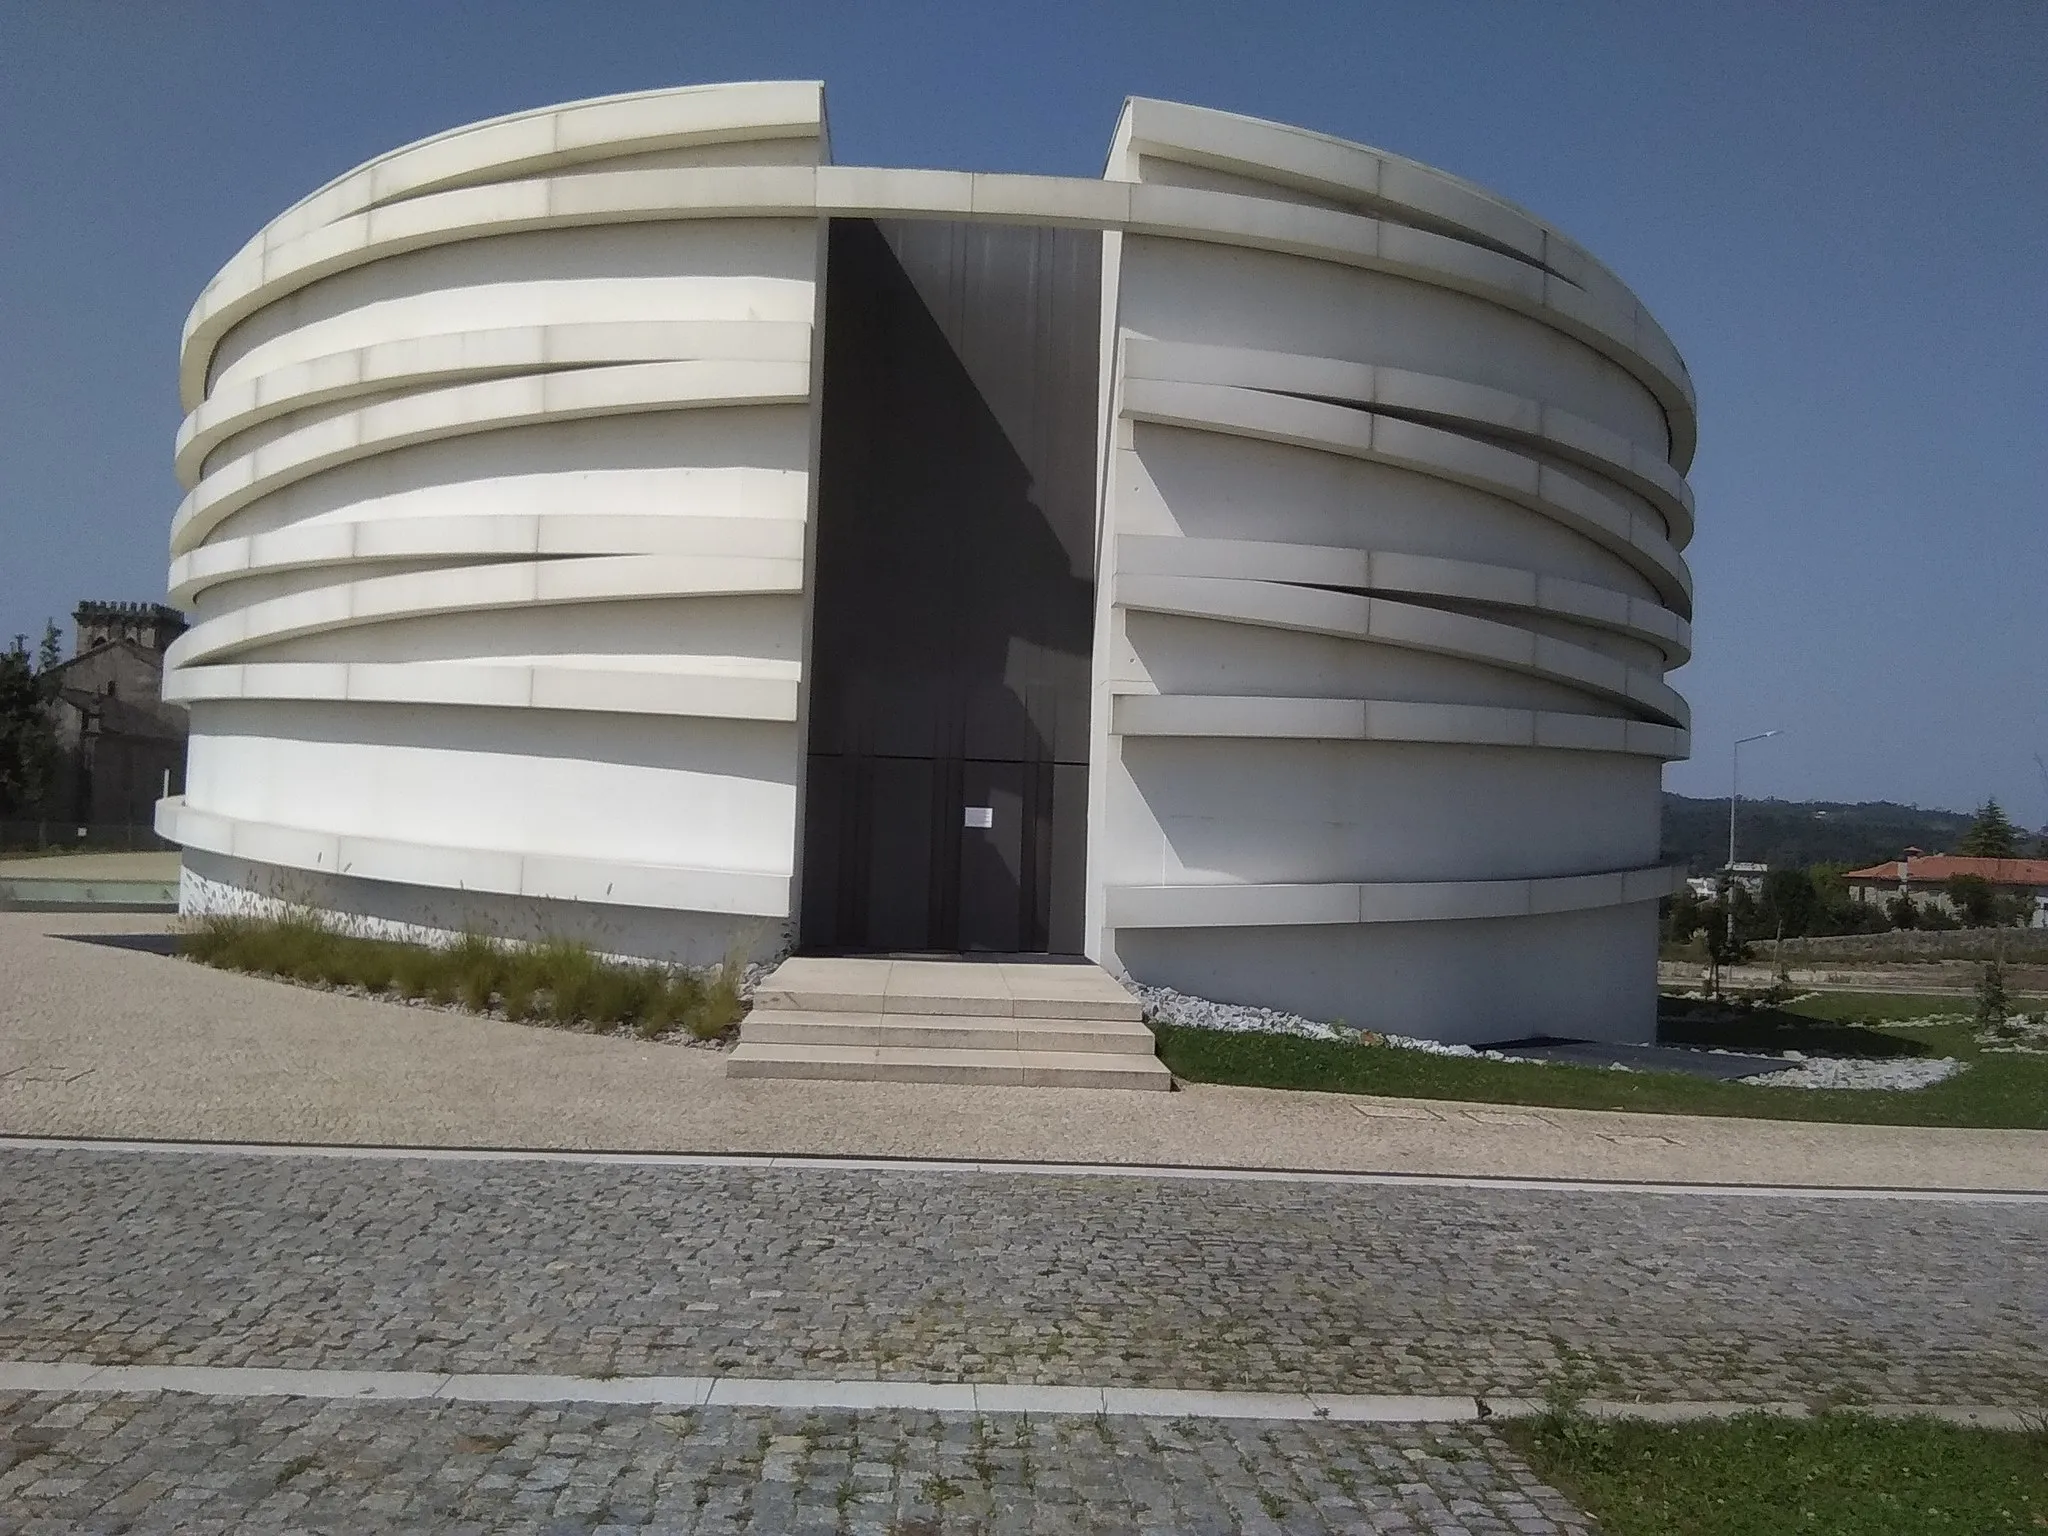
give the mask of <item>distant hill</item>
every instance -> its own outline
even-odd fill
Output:
[[[1787,866],[1829,862],[1863,866],[1897,858],[1908,845],[1931,852],[1952,851],[1973,822],[1970,814],[1919,808],[1887,802],[1845,803],[1742,799],[1738,808],[1738,859]],[[1683,863],[1697,874],[1719,869],[1727,858],[1728,800],[1699,799],[1668,793],[1663,796],[1663,851],[1666,862]]]

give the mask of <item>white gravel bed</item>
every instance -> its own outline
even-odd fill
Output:
[[[1143,1003],[1149,1016],[1177,1027],[1219,1030],[1223,1032],[1281,1034],[1319,1040],[1375,1043],[1438,1055],[1498,1060],[1534,1060],[1496,1051],[1426,1039],[1358,1030],[1260,1006],[1221,1003],[1182,993],[1169,988],[1126,981],[1126,985]]]
[[[1785,1088],[1911,1091],[1930,1087],[1961,1072],[1967,1064],[1954,1058],[1924,1059],[1810,1058],[1789,1069],[1743,1080],[1752,1084]],[[1797,1053],[1786,1053],[1789,1060]]]

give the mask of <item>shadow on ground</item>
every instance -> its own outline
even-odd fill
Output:
[[[1878,1058],[1922,1057],[1930,1054],[1929,1043],[1858,1024],[1818,1020],[1767,1006],[1737,1010],[1714,1002],[1660,998],[1658,1030],[1659,1044],[1777,1053],[1793,1049],[1809,1055]]]
[[[181,938],[177,933],[59,933],[50,935],[67,941],[171,957],[177,954]]]

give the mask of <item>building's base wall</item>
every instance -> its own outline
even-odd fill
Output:
[[[1180,929],[1122,929],[1117,936],[1117,957],[1132,979],[1223,1002],[1259,1005],[1357,1028],[1476,1045],[1544,1035],[1629,1043],[1653,1042],[1656,1028],[1656,904],[1645,903],[1519,918],[1373,924]]]
[[[216,915],[271,916],[310,910],[330,918],[342,931],[409,942],[447,943],[467,931],[518,944],[561,938],[578,941],[605,955],[696,967],[714,966],[732,957],[763,960],[788,948],[787,923],[777,918],[666,910],[421,887],[285,868],[187,848],[184,854],[179,896],[180,914],[192,918]]]

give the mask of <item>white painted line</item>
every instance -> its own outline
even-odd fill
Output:
[[[183,1394],[228,1397],[299,1397],[328,1400],[530,1403],[579,1402],[678,1407],[746,1407],[999,1414],[1022,1413],[1370,1424],[1462,1423],[1534,1416],[1546,1405],[1531,1399],[1312,1393],[1271,1393],[1095,1386],[681,1376],[623,1377],[248,1367],[100,1365],[62,1362],[0,1362],[0,1392],[55,1394]],[[1674,1423],[1761,1413],[1803,1418],[1812,1412],[1805,1403],[1709,1401],[1654,1403],[1592,1400],[1579,1405],[1588,1417]],[[2024,1411],[1988,1405],[1874,1404],[1853,1410],[1888,1419],[1921,1416],[1989,1428],[2022,1429],[2032,1422]]]
[[[596,1166],[870,1172],[945,1175],[977,1174],[1220,1182],[1258,1182],[1579,1193],[1602,1195],[1682,1195],[1780,1199],[1897,1200],[1968,1204],[2048,1204],[2048,1190],[1797,1185],[1577,1179],[1330,1170],[967,1160],[601,1151],[581,1149],[501,1149],[70,1138],[0,1133],[0,1156],[10,1151],[70,1150],[112,1153],[290,1159],[338,1158],[372,1161],[527,1162]]]

